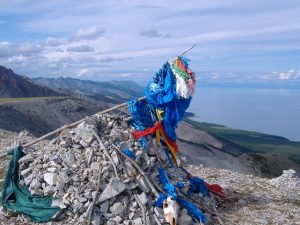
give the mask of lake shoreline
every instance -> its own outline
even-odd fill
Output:
[[[194,120],[201,122],[220,124],[236,129],[261,132],[261,133],[270,134],[277,136],[285,137],[292,141],[300,141],[300,122],[299,118],[300,108],[300,90],[290,89],[269,89],[242,87],[205,87],[198,85],[188,110],[195,113]]]
[[[300,151],[299,153],[300,146],[300,142],[292,141],[287,138],[281,136],[268,134],[254,131],[250,131],[230,128],[230,127],[212,123],[200,122],[193,119],[196,114],[189,112],[185,113],[184,121],[198,129],[202,130],[212,135],[221,141],[228,142],[232,144],[241,148],[243,152],[248,153],[261,153],[263,154],[268,153],[275,154],[279,154],[291,159],[299,164],[300,164]]]

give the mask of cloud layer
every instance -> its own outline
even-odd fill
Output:
[[[165,62],[179,54],[194,44],[199,44],[187,56],[192,59],[192,67],[198,75],[199,81],[220,82],[242,82],[246,83],[255,82],[299,82],[300,41],[300,3],[292,0],[282,1],[278,0],[252,1],[246,4],[243,0],[187,1],[130,0],[90,1],[84,4],[80,1],[63,0],[59,1],[54,1],[12,0],[14,1],[2,1],[0,11],[0,29],[6,30],[0,38],[0,56],[1,64],[13,68],[17,72],[31,76],[79,76],[83,78],[98,80],[123,79],[146,80]]]
[[[74,40],[92,40],[97,39],[103,35],[105,31],[105,29],[104,28],[100,28],[96,26],[92,26],[86,29],[79,29],[73,37]]]

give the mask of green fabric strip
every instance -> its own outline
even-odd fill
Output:
[[[27,216],[31,218],[34,222],[46,222],[50,220],[56,213],[60,211],[60,208],[55,207],[51,207],[52,200],[53,198],[49,196],[33,196],[30,192],[27,187],[21,186],[19,182],[19,165],[18,160],[25,155],[22,150],[21,145],[18,148],[12,149],[10,153],[12,157],[9,164],[7,173],[5,177],[4,183],[2,188],[1,201],[2,205],[7,209],[13,210],[22,213]]]
[[[190,75],[184,71],[179,68],[176,64],[176,62],[173,62],[171,65],[171,67],[173,71],[174,72],[181,77],[186,80],[190,79]]]

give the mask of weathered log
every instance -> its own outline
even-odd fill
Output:
[[[118,171],[117,173],[117,168],[110,154],[106,148],[102,141],[98,135],[93,129],[92,131],[94,135],[98,141],[101,149],[103,149],[104,153],[111,163],[113,167],[114,171],[116,177],[119,178]]]
[[[85,217],[89,218],[88,219],[88,224],[90,225],[91,223],[92,218],[95,205],[97,198],[99,195],[101,182],[101,178],[102,166],[100,162],[98,170],[98,180],[97,189],[94,196],[93,195],[93,200],[91,204],[88,208],[85,214]]]
[[[145,207],[141,202],[137,195],[135,194],[134,193],[134,197],[140,207],[142,211],[143,219],[143,223],[144,225],[148,225],[147,222],[146,215],[146,211]]]
[[[138,171],[145,179],[149,186],[153,194],[157,197],[159,196],[159,194],[155,188],[153,184],[146,173],[144,171],[135,161],[122,152],[119,148],[114,145],[112,145],[113,149],[115,149],[117,151],[124,157],[131,162]]]

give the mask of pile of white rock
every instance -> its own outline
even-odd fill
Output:
[[[283,174],[280,176],[276,178],[274,178],[269,181],[271,185],[284,190],[295,190],[299,191],[300,189],[300,179],[297,175],[295,170],[291,169],[287,170],[283,170]]]
[[[37,195],[52,196],[56,199],[53,203],[63,210],[56,216],[56,220],[74,224],[85,223],[92,214],[91,220],[93,224],[165,224],[163,210],[153,206],[153,202],[161,191],[162,187],[158,180],[158,166],[163,166],[167,171],[170,181],[174,184],[185,180],[185,175],[181,169],[171,167],[163,146],[157,144],[151,137],[147,137],[147,148],[143,149],[139,142],[133,140],[130,135],[131,129],[126,116],[106,115],[98,117],[89,117],[75,128],[65,130],[57,137],[52,140],[48,146],[38,149],[31,149],[27,155],[20,159],[20,166],[21,182],[28,187],[32,194]],[[187,213],[186,209],[180,209],[178,223],[183,224],[193,224],[193,220]],[[134,161],[120,153],[124,148],[133,152],[135,156]]]

